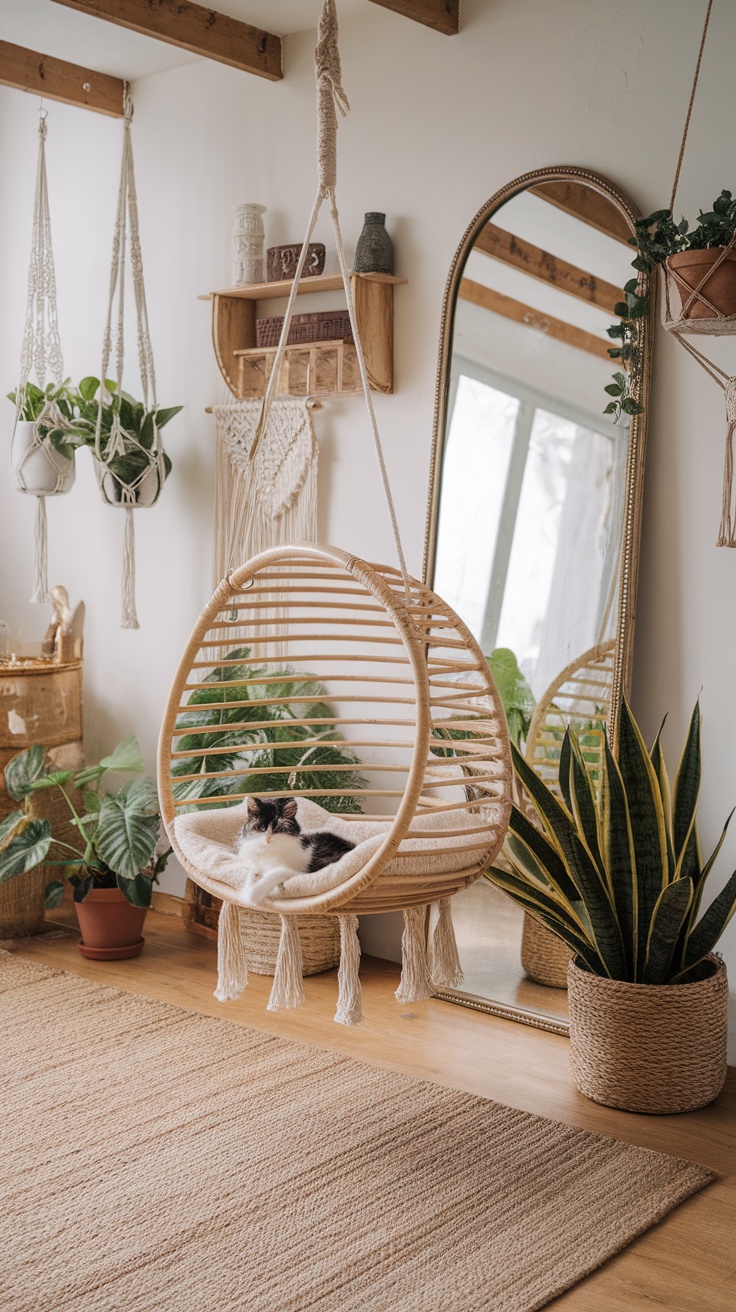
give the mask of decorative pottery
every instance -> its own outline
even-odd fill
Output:
[[[359,273],[374,273],[394,274],[394,253],[392,241],[385,228],[385,214],[376,212],[365,213],[365,222],[356,247],[354,263],[354,272]]]
[[[265,236],[262,216],[266,210],[265,206],[253,203],[244,203],[234,207],[235,215],[232,238],[233,244],[233,280],[236,287],[262,282],[264,278],[264,252]]]
[[[117,887],[109,889],[92,889],[81,903],[74,903],[82,935],[77,947],[83,956],[96,960],[114,960],[137,956],[143,947],[142,928],[148,908],[133,906]]]
[[[706,249],[682,251],[668,257],[667,264],[672,279],[681,299],[680,317],[688,319],[713,319],[721,315],[726,317],[736,315],[736,250],[730,250],[718,267],[714,267],[723,254],[724,247],[714,247]],[[701,287],[684,315],[682,310],[693,292],[697,287]],[[710,305],[715,307],[716,315]]]
[[[268,282],[292,279],[295,275],[302,248],[301,242],[270,247],[266,253],[266,276]],[[326,249],[323,243],[309,243],[303,276],[312,277],[321,275],[325,267]]]
[[[34,446],[36,424],[32,421],[17,421],[12,439],[11,460],[18,489],[24,493],[40,496],[53,496],[68,492],[74,483],[75,475],[74,459],[65,458],[48,443]]]
[[[718,1096],[726,1080],[728,987],[725,963],[716,956],[707,957],[693,983],[654,985],[627,982],[598,977],[571,960],[568,971],[571,1069],[577,1089],[595,1102],[629,1111],[661,1114],[680,1113],[705,1106]]]

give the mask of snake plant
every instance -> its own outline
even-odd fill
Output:
[[[619,718],[616,758],[607,745],[595,770],[586,764],[579,738],[570,730],[564,735],[559,766],[559,799],[513,747],[516,773],[533,806],[537,824],[514,806],[505,851],[511,869],[492,868],[485,876],[566,942],[592,973],[618,980],[651,984],[682,983],[715,946],[736,908],[736,870],[704,913],[700,912],[705,883],[725,839],[730,815],[714,851],[704,864],[697,833],[696,814],[701,775],[700,712],[696,703],[675,781],[671,791],[661,747],[661,729],[649,753],[628,704],[623,701]]]

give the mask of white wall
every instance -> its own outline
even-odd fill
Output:
[[[346,238],[352,247],[366,209],[386,209],[401,272],[411,281],[396,294],[396,396],[376,400],[411,569],[420,571],[441,299],[451,257],[470,218],[494,190],[528,169],[566,162],[592,167],[627,189],[645,211],[667,203],[702,20],[701,9],[683,0],[557,0],[463,0],[463,33],[447,39],[373,6],[342,26],[343,79],[354,110],[340,128],[340,204]],[[212,525],[213,432],[203,408],[223,394],[209,341],[208,308],[195,294],[230,281],[230,205],[247,198],[265,203],[268,243],[300,238],[315,188],[312,38],[300,35],[286,42],[287,80],[273,85],[216,64],[194,63],[140,80],[135,87],[135,144],[150,311],[162,404],[186,403],[186,413],[166,430],[175,470],[158,508],[137,515],[141,632],[118,630],[120,520],[99,501],[88,464],[82,459],[74,494],[50,506],[52,576],[88,603],[86,673],[88,752],[92,757],[124,733],[138,733],[151,764],[162,706],[183,641],[209,592]],[[700,688],[705,721],[702,834],[712,844],[736,796],[732,746],[735,726],[736,557],[713,546],[719,514],[723,431],[723,398],[693,362],[660,331],[657,338],[645,507],[633,701],[648,736],[669,709],[666,745],[674,756]],[[75,376],[97,370],[121,125],[82,111],[53,105],[50,116],[49,171],[67,372]],[[3,393],[14,384],[21,333],[34,166],[35,105],[28,95],[0,88],[0,353]],[[331,401],[318,419],[322,454],[322,532],[327,540],[392,560],[391,543],[360,402]],[[728,138],[716,129],[732,107],[731,53],[736,46],[736,10],[724,4],[715,8],[678,202],[690,216],[732,180]],[[47,617],[28,605],[33,503],[13,493],[8,473],[0,491],[0,552],[4,563],[0,615],[31,636],[41,634]],[[0,441],[9,444],[13,411],[8,403],[0,422]],[[736,923],[723,942],[736,978]],[[736,855],[734,832],[713,891]]]

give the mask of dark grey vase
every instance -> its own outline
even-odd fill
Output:
[[[356,247],[354,265],[354,271],[360,273],[374,273],[394,274],[394,256],[393,243],[385,227],[385,214],[376,212],[365,213],[365,222]]]

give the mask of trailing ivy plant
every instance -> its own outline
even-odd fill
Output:
[[[137,740],[131,736],[120,742],[111,755],[79,771],[64,770],[46,771],[43,746],[35,745],[13,757],[3,771],[8,795],[23,806],[0,822],[0,882],[20,876],[42,863],[58,866],[73,887],[74,900],[81,903],[93,888],[119,888],[132,905],[150,906],[153,884],[165,866],[172,849],[156,854],[160,830],[160,818],[155,780],[147,776],[131,779],[115,792],[101,789],[108,772],[142,775],[144,765]],[[50,820],[31,818],[29,805],[35,793],[53,788],[63,797],[80,840],[76,846],[54,836]],[[47,908],[59,906],[64,892],[64,877],[49,882],[44,893]]]
[[[150,453],[153,449],[155,429],[161,430],[183,407],[148,409],[127,392],[117,392],[116,383],[106,379],[102,395],[102,407],[100,437],[100,458],[119,482],[131,487],[150,469]],[[100,380],[92,375],[82,379],[73,395],[75,411],[74,431],[78,444],[88,446],[95,455],[99,405]],[[122,450],[109,459],[109,449],[118,418]],[[168,477],[172,467],[170,457],[163,453],[164,479]],[[115,481],[112,488],[117,489],[120,485]]]
[[[587,969],[600,976],[646,984],[674,984],[701,977],[704,958],[713,950],[736,908],[736,870],[704,913],[700,911],[706,881],[722,846],[731,815],[711,856],[704,863],[695,824],[701,771],[699,705],[694,710],[673,790],[669,782],[658,735],[649,753],[627,703],[623,701],[619,718],[617,758],[606,743],[595,778],[575,733],[568,731],[563,741],[559,770],[559,799],[540,779],[519,753],[512,747],[515,770],[536,812],[537,826],[514,806],[504,853],[510,869],[492,868],[485,876],[567,943]]]
[[[282,794],[290,792],[289,774],[273,773],[274,767],[300,767],[298,790],[345,789],[348,795],[317,794],[312,799],[330,812],[356,813],[362,810],[360,799],[350,792],[367,786],[357,757],[334,726],[296,724],[296,719],[332,719],[333,713],[321,684],[289,666],[274,671],[250,663],[251,648],[239,647],[227,652],[224,664],[212,670],[189,698],[186,710],[177,717],[176,728],[194,731],[180,735],[176,749],[190,754],[177,760],[172,770],[174,795],[178,801],[189,800],[191,805],[177,808],[178,813],[197,809],[198,798],[221,797],[223,806],[236,805],[238,798],[228,801],[229,794],[244,792],[243,776],[213,777],[232,770],[255,768],[259,773],[245,777],[250,791]],[[214,755],[205,754],[208,747],[231,749]],[[269,683],[242,682],[267,677]],[[299,697],[297,711],[290,702]],[[330,768],[348,765],[355,770]],[[234,725],[223,733],[222,726]]]
[[[71,380],[67,378],[60,386],[50,382],[43,390],[28,380],[19,393],[14,391],[6,395],[16,408],[20,421],[37,423],[46,408],[52,404],[64,423],[38,424],[39,437],[47,440],[64,459],[71,459],[80,440],[74,430],[75,408],[75,393],[70,387]]]
[[[611,398],[602,413],[613,415],[617,423],[623,414],[631,416],[642,413],[643,409],[632,393],[632,380],[639,380],[641,367],[640,322],[648,313],[653,271],[673,255],[683,251],[728,246],[736,231],[736,199],[729,190],[722,190],[709,211],[699,211],[697,222],[692,229],[684,216],[677,224],[670,209],[661,209],[635,222],[635,235],[627,240],[638,251],[632,265],[639,275],[646,275],[646,293],[642,292],[639,278],[630,279],[624,286],[625,300],[616,304],[614,311],[619,320],[606,331],[617,344],[607,352],[611,358],[621,363],[623,371],[614,374],[612,383],[604,389]]]

